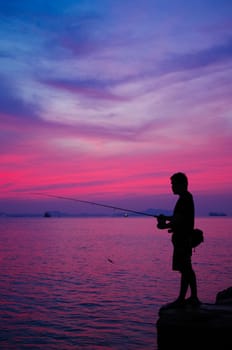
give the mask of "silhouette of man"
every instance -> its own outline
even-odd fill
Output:
[[[172,216],[159,215],[157,219],[158,222],[157,227],[160,229],[168,229],[168,232],[172,232],[173,253],[172,268],[175,271],[179,271],[181,275],[179,295],[175,301],[166,305],[169,308],[182,307],[188,304],[194,306],[200,305],[197,292],[197,285],[196,276],[192,266],[191,255],[192,257],[192,251],[190,235],[194,227],[195,212],[193,196],[188,190],[188,177],[183,173],[179,172],[171,175],[171,183],[173,194],[179,195],[179,199],[176,202]],[[189,286],[190,288],[190,298],[185,299]]]

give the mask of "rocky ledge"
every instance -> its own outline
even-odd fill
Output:
[[[182,308],[173,308],[169,309],[164,306],[159,309],[159,318],[157,322],[157,326],[158,350],[169,350],[173,348],[186,350],[193,349],[197,350],[211,348],[222,350],[227,349],[232,349],[232,287],[229,288],[220,292],[216,296],[216,300],[214,304],[202,303],[200,306],[196,307],[187,306]]]

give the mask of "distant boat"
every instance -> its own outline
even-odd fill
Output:
[[[48,218],[53,217],[61,217],[65,215],[62,215],[62,213],[58,211],[47,211],[44,213],[44,217]]]
[[[209,216],[227,216],[227,214],[223,212],[209,212]]]

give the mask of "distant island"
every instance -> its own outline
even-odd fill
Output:
[[[57,211],[45,211],[43,215],[43,217],[47,218],[56,217],[140,217],[148,215],[151,216],[156,216],[162,213],[162,214],[170,216],[171,215],[171,211],[163,209],[159,209],[149,208],[142,212],[132,212],[121,210],[111,213],[110,212],[106,213],[87,213],[83,212],[75,214],[69,214]]]
[[[133,217],[145,217],[147,214],[152,217],[153,215],[156,216],[162,213],[163,214],[168,216],[172,215],[172,211],[163,209],[148,208],[140,213],[142,214],[138,214],[125,211],[121,211],[89,212],[83,212],[71,213],[54,210],[46,210],[41,213],[14,213],[0,212],[0,218],[8,218],[12,217],[17,218],[25,218],[23,217],[37,218],[41,217],[48,218],[80,218],[115,217],[126,217],[124,218]],[[231,215],[224,212],[215,211],[211,211],[205,216],[214,217],[227,217],[227,216],[231,217]]]
[[[42,213],[12,213],[0,212],[0,218],[14,217],[16,218],[31,217],[37,218],[41,217],[48,218],[78,218],[111,217],[143,217],[146,215],[155,216],[161,214],[161,213],[165,215],[171,215],[172,212],[168,210],[162,209],[158,209],[150,208],[141,212],[135,213],[127,212],[126,210],[122,210],[101,212],[87,212],[71,213],[63,212],[55,210],[47,210]]]

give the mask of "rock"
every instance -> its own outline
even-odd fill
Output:
[[[216,298],[216,304],[227,304],[232,305],[232,287],[230,287],[226,289],[217,293]]]
[[[158,350],[169,350],[173,348],[189,350],[192,349],[198,350],[212,347],[221,350],[232,348],[232,304],[228,302],[231,298],[232,288],[230,288],[217,294],[215,304],[210,304],[204,303],[197,307],[192,307],[189,305],[182,308],[165,309],[165,307],[161,307],[159,311],[159,318],[157,322],[157,333]]]

